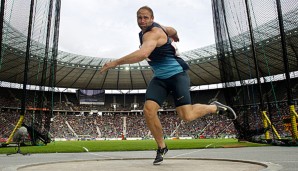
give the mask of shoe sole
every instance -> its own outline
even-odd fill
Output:
[[[219,106],[227,108],[231,113],[232,111],[232,113],[234,117],[233,119],[229,119],[229,120],[233,120],[237,119],[237,116],[234,110],[230,107],[226,105],[221,104],[220,102],[215,101],[209,104],[219,105]]]
[[[232,111],[232,113],[234,117],[233,119],[229,119],[232,120],[236,120],[237,118],[237,116],[235,112],[231,107],[227,106],[226,107],[231,113]]]
[[[153,165],[159,165],[163,163],[163,161],[157,163],[153,163]]]

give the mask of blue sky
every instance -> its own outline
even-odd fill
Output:
[[[139,44],[138,33],[140,30],[137,24],[136,17],[136,11],[142,6],[147,5],[153,9],[155,17],[155,21],[167,26],[172,26],[177,30],[180,40],[178,47],[181,52],[214,44],[214,34],[212,14],[211,0],[124,0],[63,0],[61,6],[61,11],[59,39],[59,50],[82,55],[96,57],[115,58],[119,58],[139,48]]]

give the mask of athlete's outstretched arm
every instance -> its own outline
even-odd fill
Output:
[[[103,65],[102,70],[101,68],[100,73],[102,73],[111,68],[113,68],[119,65],[126,64],[136,63],[141,61],[147,58],[155,48],[157,44],[157,42],[159,38],[159,34],[158,34],[154,31],[150,31],[143,36],[143,43],[140,49],[133,52],[125,56],[113,61],[107,63]]]

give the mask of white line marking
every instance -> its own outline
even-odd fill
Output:
[[[206,149],[207,148],[213,144],[208,144],[210,145],[205,146],[205,148],[203,149],[196,150],[188,153],[185,153],[174,156],[170,157],[171,158],[175,158],[186,155],[194,153],[201,151],[206,150]]]
[[[89,150],[85,147],[82,148],[87,152],[89,152]]]
[[[114,157],[102,155],[94,153],[89,152],[89,151],[86,147],[82,147],[88,154],[102,157],[113,159]]]
[[[98,156],[107,158],[112,159],[114,159],[114,157],[102,155],[94,153],[87,152],[88,154]]]

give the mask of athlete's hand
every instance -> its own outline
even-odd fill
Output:
[[[177,34],[174,35],[170,37],[175,41],[173,42],[179,42],[179,38]]]
[[[102,68],[101,67],[100,74],[101,74],[111,68],[115,68],[117,66],[117,62],[115,61],[110,61],[112,62],[105,63]]]

